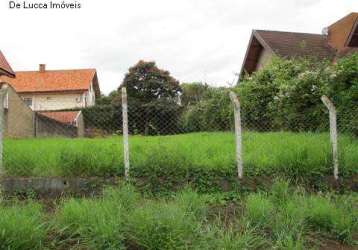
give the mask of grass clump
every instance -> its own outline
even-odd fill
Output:
[[[333,202],[330,197],[315,196],[311,196],[307,201],[308,205],[307,206],[307,222],[309,226],[318,231],[332,234],[337,239],[347,243],[352,243],[353,239],[353,234],[357,232],[358,227],[357,212],[348,208],[347,206],[341,207]]]
[[[243,224],[247,223],[251,229],[260,234],[264,234],[271,242],[273,248],[282,249],[307,249],[307,235],[315,234],[330,238],[334,238],[345,244],[354,244],[354,235],[357,235],[358,224],[356,208],[354,204],[356,204],[356,196],[353,195],[343,198],[334,194],[321,195],[317,194],[308,194],[299,189],[290,189],[287,181],[279,180],[274,183],[270,192],[266,193],[249,194],[245,201],[245,208],[243,212],[243,219],[239,222]]]
[[[272,218],[272,217],[274,210],[274,206],[272,202],[263,194],[258,193],[260,194],[251,194],[247,197],[246,204],[246,219],[256,227],[264,227],[269,224],[271,224],[269,222]]]
[[[33,203],[28,204],[23,206],[17,205],[6,207],[0,207],[0,249],[2,250],[15,249],[13,250],[32,249],[42,249],[46,236],[46,227],[44,223],[41,211],[41,207],[37,204]]]
[[[139,197],[137,193],[135,193],[132,187],[126,185],[116,189],[110,188],[105,191],[103,198],[91,200],[89,199],[78,200],[72,199],[64,203],[63,207],[57,213],[54,225],[56,231],[61,233],[63,238],[70,242],[74,239],[81,245],[84,245],[91,249],[125,249],[124,240],[124,231],[123,233],[124,224],[128,210],[133,208]]]
[[[57,216],[56,227],[57,232],[61,232],[63,238],[67,239],[71,242],[75,239],[78,243],[86,246],[91,249],[125,249],[123,243],[123,235],[121,231],[123,220],[120,204],[116,207],[113,207],[111,203],[103,201],[84,200],[80,201],[72,199],[65,203],[63,207]]]
[[[218,233],[217,244],[216,249],[234,250],[241,249],[262,249],[266,247],[270,246],[269,242],[263,237],[253,230],[248,228],[248,229],[241,231],[237,231],[231,227],[226,230],[218,229]]]
[[[188,189],[170,201],[148,201],[142,206],[138,207],[132,211],[129,215],[127,223],[127,237],[132,245],[141,249],[203,249],[208,248],[202,223],[205,217],[205,204],[203,199],[197,194]]]

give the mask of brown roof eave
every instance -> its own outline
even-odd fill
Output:
[[[345,19],[349,17],[350,16],[358,16],[358,13],[356,12],[352,12],[348,14],[342,18],[327,26],[328,29],[333,26]]]
[[[243,76],[245,72],[245,66],[247,59],[251,46],[254,34],[254,29],[251,34],[249,42],[245,53],[244,60],[243,60],[240,72],[239,82],[242,75]]]
[[[358,30],[358,15],[356,19],[355,18],[354,24],[351,31],[350,32],[349,36],[348,37],[348,38],[345,43],[345,47],[349,47],[349,43],[350,44],[356,30],[357,28]]]
[[[0,75],[4,75],[10,78],[15,78],[16,77],[15,73],[12,73],[7,71],[3,69],[0,69]]]
[[[256,38],[259,43],[261,44],[264,49],[269,50],[272,54],[276,54],[272,49],[264,40],[256,30],[252,30],[252,33],[248,44],[243,62],[241,67],[240,76],[242,76],[245,72],[245,66],[248,59],[248,57],[250,50],[252,46],[253,39]],[[240,77],[239,80],[240,82]]]
[[[271,53],[276,54],[275,52],[265,41],[257,31],[257,30],[252,31],[254,32],[254,35],[255,37],[265,49],[270,51]]]

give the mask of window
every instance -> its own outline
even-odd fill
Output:
[[[27,106],[31,107],[32,105],[32,98],[23,98],[24,101]]]

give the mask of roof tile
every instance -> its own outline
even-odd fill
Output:
[[[43,72],[37,71],[22,71],[16,72],[16,79],[11,79],[7,77],[2,77],[2,79],[9,83],[16,91],[20,93],[29,92],[44,92],[67,91],[84,91],[88,89],[96,73],[96,69],[80,69],[76,70],[47,70]]]
[[[80,111],[60,111],[58,112],[37,112],[41,115],[59,122],[66,124],[73,124]]]
[[[318,59],[333,59],[335,55],[335,51],[328,45],[327,40],[327,36],[318,34],[303,33],[289,32],[276,31],[256,30],[256,32],[267,44],[277,55],[290,58],[295,57],[314,57]]]

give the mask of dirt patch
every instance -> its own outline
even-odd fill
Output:
[[[341,243],[334,240],[326,239],[325,239],[320,242],[319,250],[352,250],[357,249],[353,246],[343,245]]]
[[[55,198],[68,195],[71,196],[95,196],[101,193],[103,189],[103,187],[116,185],[120,182],[118,178],[73,178],[51,177],[25,178],[17,177],[8,177],[0,179],[0,183],[1,187],[6,196],[16,196],[22,198]]]
[[[29,198],[54,198],[66,196],[73,196],[77,197],[90,196],[96,196],[101,193],[104,187],[117,185],[124,180],[120,177],[111,177],[107,178],[95,177],[72,178],[58,177],[5,177],[0,179],[1,188],[5,195]],[[132,179],[132,183],[137,187],[139,191],[157,193],[169,191],[174,192],[179,190],[188,185],[201,192],[209,192],[213,191],[228,192],[232,191],[239,192],[255,192],[259,190],[270,190],[275,177],[266,176],[246,177],[242,179],[223,177],[218,176],[215,180],[206,181],[204,177],[199,179],[197,178],[179,179],[172,176],[160,177],[152,177],[140,177]],[[303,186],[308,192],[325,191],[331,191],[340,192],[351,191],[358,192],[358,175],[348,177],[342,177],[337,181],[331,176],[326,176],[312,180],[298,181],[290,184],[297,185]]]

